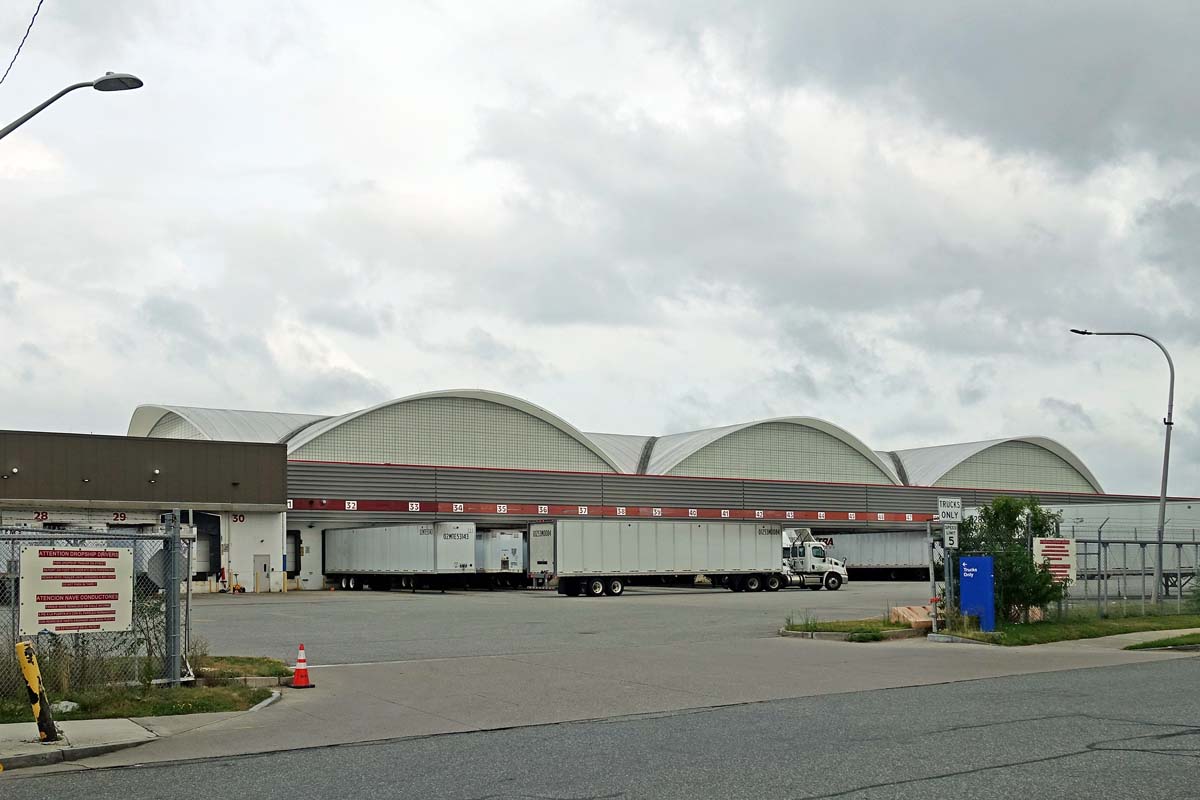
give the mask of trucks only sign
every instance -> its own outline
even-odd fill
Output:
[[[957,497],[938,497],[938,521],[944,523],[961,523],[963,520],[962,511],[963,507],[961,498]]]
[[[133,578],[132,548],[88,548],[28,546],[21,549],[19,635],[30,636],[43,632],[66,633],[127,631],[132,629]]]

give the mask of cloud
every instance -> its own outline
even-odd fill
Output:
[[[1044,431],[1064,433],[1115,490],[1152,490],[1156,446],[1149,432],[1162,399],[1162,364],[1140,347],[1068,336],[1069,326],[1128,328],[1163,334],[1177,361],[1181,409],[1200,364],[1194,258],[1200,191],[1194,92],[1196,24],[1187,5],[1045,4],[847,8],[829,4],[698,2],[563,6],[546,15],[517,2],[461,14],[449,5],[368,3],[354,16],[318,2],[232,5],[219,17],[175,3],[116,0],[101,14],[86,4],[47,5],[4,94],[11,108],[29,108],[57,88],[111,66],[140,73],[146,88],[116,95],[76,92],[5,140],[0,155],[0,331],[10,342],[33,341],[56,360],[10,401],[10,425],[121,432],[134,405],[148,401],[335,413],[407,393],[474,385],[530,397],[587,430],[660,433],[782,415],[810,415],[834,420],[885,449]],[[1200,481],[1180,413],[1178,486]],[[36,358],[18,353],[4,373],[15,381]],[[20,38],[20,21],[0,21],[0,41]]]
[[[989,385],[995,374],[995,368],[985,362],[973,364],[963,381],[957,388],[957,396],[962,404],[967,406],[978,405],[989,393]]]
[[[1038,407],[1056,421],[1059,430],[1068,432],[1077,431],[1094,431],[1096,427],[1092,417],[1087,414],[1080,403],[1065,401],[1061,399],[1052,397],[1043,397],[1039,402]]]
[[[964,4],[951,0],[923,3],[919,11],[898,4],[808,4],[776,0],[748,5],[725,1],[689,3],[628,4],[628,13],[702,58],[720,63],[715,46],[734,53],[743,66],[781,88],[819,84],[863,102],[920,115],[930,126],[982,139],[1006,153],[1040,152],[1069,168],[1089,169],[1128,152],[1151,151],[1169,158],[1195,157],[1200,104],[1190,86],[1190,76],[1200,70],[1200,54],[1188,43],[1196,28],[1193,5],[1183,0],[1156,3],[1152,9],[1111,0],[1091,2]]]

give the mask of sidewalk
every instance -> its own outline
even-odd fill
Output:
[[[267,707],[279,699],[280,695],[274,695],[258,706],[244,711],[205,713],[151,717],[65,721],[57,723],[62,737],[57,743],[43,744],[37,741],[38,733],[35,722],[0,724],[0,777],[8,771],[24,768],[60,765],[59,769],[72,768],[66,765],[180,734],[193,733],[205,728],[225,723]]]
[[[38,741],[38,730],[35,722],[0,724],[0,766],[5,770],[36,766],[43,766],[100,755],[147,742],[157,738],[157,734],[130,719],[71,720],[57,724],[62,735],[58,742],[43,744]]]

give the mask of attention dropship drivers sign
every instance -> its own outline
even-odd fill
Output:
[[[93,548],[26,546],[21,550],[20,619],[20,635],[35,635],[42,632],[66,633],[127,631],[132,628],[133,578],[132,549],[115,547]]]

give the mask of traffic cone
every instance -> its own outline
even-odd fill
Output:
[[[292,688],[298,689],[313,688],[316,686],[309,679],[305,649],[302,643],[299,646],[299,650],[293,675]]]

